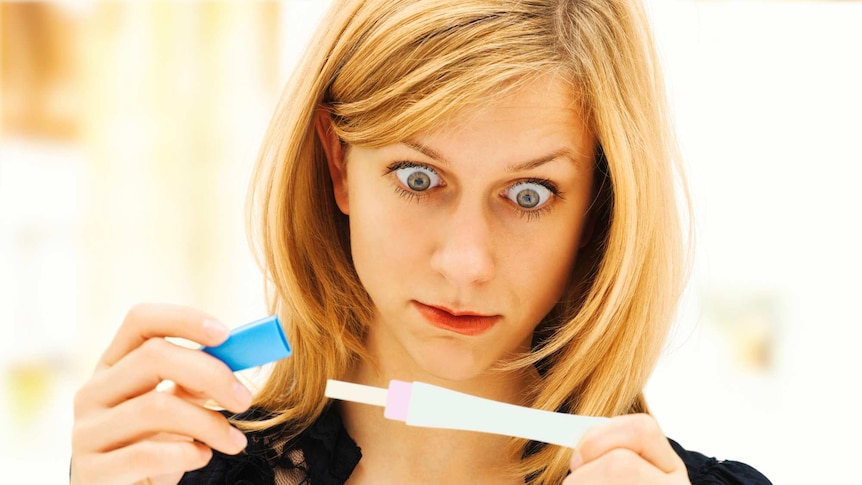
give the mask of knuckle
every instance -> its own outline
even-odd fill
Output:
[[[614,472],[625,476],[633,473],[637,471],[637,454],[630,450],[622,448],[616,448],[606,453],[605,458],[606,463]]]
[[[213,415],[208,413],[207,420],[206,419],[207,428],[214,431],[210,438],[219,442],[228,443],[232,443],[231,434],[231,426],[227,419],[219,415]]]
[[[166,442],[147,441],[141,443],[139,461],[147,470],[160,471],[171,467],[170,464],[183,454],[177,453],[174,449],[181,443],[177,443],[172,446]]]
[[[651,416],[644,414],[637,414],[631,416],[629,423],[629,430],[636,436],[642,436],[655,434],[657,427],[655,421]]]
[[[70,473],[71,476],[77,479],[77,483],[87,484],[91,483],[95,483],[96,479],[101,475],[96,471],[92,465],[92,461],[85,456],[78,456],[73,458],[71,462]]]
[[[172,416],[175,411],[175,398],[168,393],[160,392],[149,392],[143,406],[143,414],[152,419],[164,419],[165,417]]]
[[[159,443],[148,441],[138,443],[131,455],[131,460],[138,469],[145,473],[163,466],[165,459],[170,459],[170,456],[163,456],[162,447]]]
[[[134,457],[134,461],[142,470],[147,475],[160,473],[169,470],[189,470],[202,467],[207,464],[211,455],[211,451],[204,453],[192,442],[157,442],[149,441],[141,443]]]
[[[130,307],[125,316],[123,321],[123,325],[130,325],[145,318],[145,315],[149,314],[149,309],[151,305],[144,303],[137,303]]]
[[[588,428],[581,438],[581,442],[585,444],[592,441],[604,431],[604,427],[596,426]]]
[[[188,370],[189,375],[180,384],[183,390],[194,398],[202,398],[216,394],[224,387],[232,375],[224,376],[222,370],[218,365],[211,365],[207,362],[196,362]]]
[[[201,353],[201,357],[207,357],[206,361],[201,364],[201,379],[197,390],[203,394],[206,388],[219,388],[230,389],[236,379],[233,373],[225,363],[211,356]]]
[[[587,432],[582,438],[577,447],[581,450],[581,454],[585,456],[597,456],[601,450],[602,432],[594,429]]]
[[[192,444],[191,449],[191,455],[189,458],[188,462],[190,466],[188,469],[197,469],[207,465],[211,459],[213,453],[211,449],[207,447],[203,450],[200,450]]]
[[[146,359],[156,362],[161,362],[160,357],[162,357],[165,351],[165,347],[166,341],[160,338],[148,338],[140,347],[140,351]]]
[[[82,447],[81,442],[84,437],[87,436],[87,427],[77,420],[72,424],[71,445],[73,451],[78,450]]]
[[[215,361],[213,365],[211,374],[215,379],[218,384],[226,389],[231,389],[237,380],[236,376],[234,374],[226,364],[220,361]]]
[[[88,406],[90,398],[88,390],[86,384],[78,389],[75,393],[73,397],[73,407],[74,417],[78,418],[82,413]]]

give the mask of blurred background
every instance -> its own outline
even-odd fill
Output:
[[[0,385],[0,460],[8,483],[67,483],[73,393],[86,379],[131,304],[143,301],[171,302],[202,308],[235,326],[264,314],[261,279],[245,240],[244,201],[251,169],[276,98],[328,1],[296,0],[279,2],[90,2],[0,3]],[[777,484],[849,483],[855,475],[862,421],[859,417],[862,323],[857,307],[862,269],[860,225],[862,204],[862,2],[779,2],[647,0],[668,82],[669,93],[693,194],[697,247],[693,276],[671,339],[646,393],[666,433],[687,447],[721,458],[743,460],[762,470]]]

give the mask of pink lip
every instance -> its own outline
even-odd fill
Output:
[[[500,318],[500,315],[484,315],[468,311],[455,311],[444,307],[430,306],[418,302],[414,302],[421,315],[433,325],[439,328],[464,335],[471,336],[478,335],[488,330],[495,325]]]

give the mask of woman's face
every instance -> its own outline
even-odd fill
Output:
[[[557,302],[567,284],[588,223],[587,213],[592,197],[594,143],[567,83],[549,77],[459,114],[452,122],[399,143],[379,148],[349,147],[342,159],[330,144],[330,167],[339,208],[349,216],[352,256],[358,275],[376,306],[376,316],[369,329],[367,346],[391,378],[460,381],[475,378],[497,362],[528,350],[535,327]]]

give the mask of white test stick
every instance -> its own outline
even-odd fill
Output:
[[[606,422],[608,418],[577,415],[540,410],[482,398],[420,382],[410,383],[392,380],[389,389],[373,387],[328,379],[325,393],[327,397],[385,407],[384,415],[388,418],[403,421],[408,425],[425,427],[483,432],[523,438],[573,448],[587,429]]]

